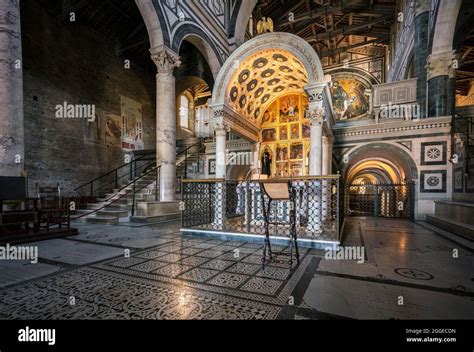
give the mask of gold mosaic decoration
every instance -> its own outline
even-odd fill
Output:
[[[303,94],[289,94],[279,98],[270,105],[263,115],[261,123],[262,131],[260,136],[261,148],[261,155],[266,152],[270,153],[272,160],[272,176],[277,177],[294,177],[305,176],[309,174],[310,128],[310,121],[305,118],[305,111],[307,110],[308,102],[307,96]]]
[[[240,64],[229,85],[227,95],[228,103],[233,109],[249,119],[253,123],[258,126],[262,117],[268,106],[274,99],[280,96],[291,93],[303,93],[305,87],[308,83],[307,75],[304,67],[300,61],[292,54],[283,50],[269,49],[252,55]]]

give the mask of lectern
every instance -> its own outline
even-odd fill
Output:
[[[263,266],[267,261],[267,257],[272,261],[274,256],[289,256],[288,265],[293,266],[293,260],[296,256],[297,263],[299,264],[300,260],[297,241],[296,220],[296,201],[295,193],[293,189],[291,181],[285,182],[271,181],[273,182],[264,182],[260,184],[261,190],[262,213],[263,213],[265,232],[265,240],[262,260]],[[277,253],[272,251],[270,237],[269,225],[274,225],[278,234],[278,229],[289,225],[290,231],[290,253],[281,252]],[[279,217],[277,207],[281,204],[287,204],[286,213]],[[272,206],[274,207],[272,212]]]

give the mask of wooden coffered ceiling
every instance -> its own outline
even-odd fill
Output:
[[[254,20],[258,21],[261,17],[269,17],[274,21],[275,30],[293,33],[307,40],[315,49],[325,66],[338,64],[345,60],[351,60],[355,54],[359,58],[363,56],[379,56],[385,54],[385,45],[389,43],[391,26],[396,21],[396,0],[346,0],[342,1],[332,0],[260,0],[254,12]]]

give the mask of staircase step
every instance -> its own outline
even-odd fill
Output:
[[[130,222],[132,223],[136,223],[147,224],[165,222],[177,220],[181,219],[181,213],[177,213],[173,214],[170,214],[158,216],[152,216],[148,217],[142,216],[134,216],[130,217]]]
[[[107,203],[102,202],[100,203],[88,203],[87,205],[87,209],[94,210],[99,209],[106,205]]]
[[[111,210],[105,209],[107,210],[102,210],[98,212],[97,211],[97,216],[102,217],[100,216],[110,217],[125,218],[129,216],[129,211],[127,210]]]
[[[119,221],[118,217],[108,216],[92,216],[86,218],[87,223],[102,224],[117,224],[120,222]]]
[[[436,226],[423,221],[417,221],[417,224],[427,229],[432,231],[441,236],[462,246],[471,250],[474,250],[474,241],[467,239],[463,237],[442,229]]]
[[[426,222],[431,225],[435,226],[451,233],[469,240],[474,241],[474,226],[456,221],[449,218],[445,218],[438,215],[426,215]]]

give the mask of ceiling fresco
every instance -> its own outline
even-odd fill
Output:
[[[299,92],[303,92],[304,88],[308,83],[307,73],[301,62],[293,55],[287,51],[271,49],[259,52],[251,56],[241,63],[228,86],[227,99],[228,103],[231,107],[256,125],[260,125],[261,118],[267,107],[278,97],[290,93]]]

